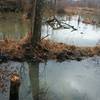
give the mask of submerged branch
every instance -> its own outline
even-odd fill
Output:
[[[74,32],[75,31],[78,30],[73,26],[69,24],[59,21],[55,16],[54,18],[46,21],[47,24],[49,25],[55,30],[62,28],[66,29],[72,28]],[[67,25],[65,26],[61,24],[63,24]],[[70,28],[68,28],[68,27],[69,27]]]

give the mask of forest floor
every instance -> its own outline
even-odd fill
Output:
[[[79,47],[72,45],[67,45],[62,43],[58,43],[48,40],[45,39],[40,41],[35,48],[33,48],[30,41],[29,40],[31,39],[24,37],[26,38],[21,39],[19,42],[13,41],[15,40],[10,40],[6,39],[2,41],[0,41],[0,62],[2,62],[10,60],[24,61],[26,60],[42,62],[49,59],[54,59],[58,61],[64,61],[69,59],[70,60],[77,60],[79,61],[86,57],[90,57],[95,56],[95,55],[100,56],[100,47],[99,45],[94,47]]]

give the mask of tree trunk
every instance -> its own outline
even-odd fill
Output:
[[[33,6],[32,10],[33,8],[32,19],[32,36],[31,40],[32,46],[36,46],[37,42],[39,42],[39,41],[41,37],[41,28],[42,16],[42,12],[43,4],[44,0],[33,0]]]

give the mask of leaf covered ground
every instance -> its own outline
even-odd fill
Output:
[[[6,39],[2,41],[0,41],[0,56],[1,62],[6,60],[17,60],[22,61],[28,59],[28,60],[37,61],[41,62],[42,61],[50,59],[55,59],[59,61],[63,61],[68,59],[73,60],[79,60],[79,61],[84,57],[91,57],[96,55],[99,56],[100,54],[100,47],[99,45],[94,47],[79,47],[72,45],[68,45],[61,43],[57,43],[49,40],[43,39],[45,40],[42,40],[38,43],[37,44],[35,48],[33,48],[31,42],[28,40],[30,40],[29,37],[25,37],[18,42],[14,41],[15,40],[10,40]]]

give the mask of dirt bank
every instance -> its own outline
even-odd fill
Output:
[[[72,60],[76,60],[80,61],[83,57],[91,57],[96,55],[100,56],[100,46],[92,47],[77,47],[73,45],[68,45],[61,43],[56,43],[49,40],[45,40],[45,39],[40,41],[34,49],[29,41],[29,38],[25,37],[22,39],[18,42],[17,42],[13,40],[9,40],[5,39],[4,41],[0,41],[0,62],[10,60],[17,60],[21,61],[29,59],[29,60],[42,62],[42,61],[50,59],[55,59],[59,61],[63,61],[68,59]]]

